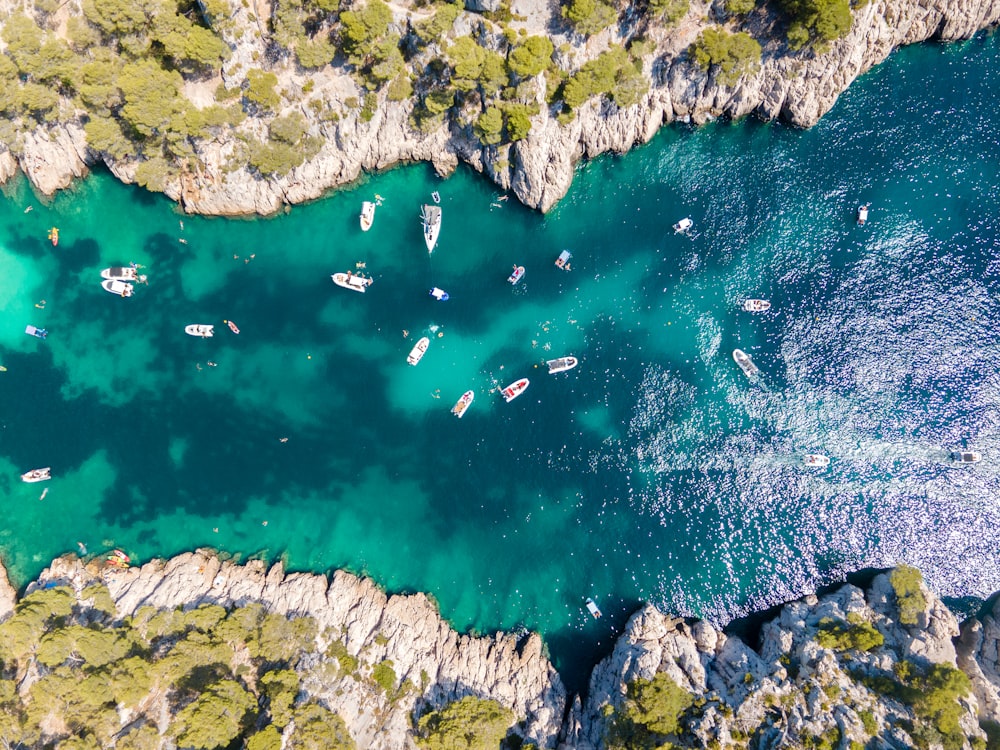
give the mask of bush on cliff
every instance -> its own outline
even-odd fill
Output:
[[[816,639],[820,646],[840,651],[851,650],[868,651],[883,645],[884,641],[883,635],[859,615],[853,612],[848,614],[848,623],[836,622],[830,618],[824,618],[820,622],[820,626]]]
[[[927,601],[921,589],[922,576],[919,570],[911,566],[901,565],[892,571],[889,579],[896,596],[900,623],[908,625],[913,625],[917,624],[919,616],[927,607]]]
[[[649,10],[653,17],[667,25],[673,25],[687,14],[690,8],[690,0],[649,0]]]
[[[617,10],[603,0],[570,0],[567,4],[562,7],[561,13],[570,23],[575,31],[586,36],[592,35],[612,25],[617,19]]]
[[[417,743],[428,750],[496,750],[516,719],[513,713],[495,701],[478,698],[474,696],[468,696],[451,703],[439,710],[430,712],[419,719]]]
[[[599,95],[608,95],[620,108],[634,105],[648,89],[648,81],[641,75],[641,62],[632,59],[622,46],[614,46],[593,60],[587,63],[565,83],[562,92],[562,99],[571,109],[576,109],[592,97]]]
[[[648,750],[663,747],[670,737],[678,734],[681,729],[680,719],[684,713],[694,702],[694,696],[681,688],[665,673],[659,672],[650,681],[640,678],[628,684],[626,703],[621,710],[614,712],[607,732],[606,743],[611,750]]]
[[[780,0],[781,7],[789,16],[789,25],[787,38],[792,49],[799,49],[811,42],[823,50],[826,43],[843,37],[850,31],[853,21],[850,8],[850,0]]]
[[[714,66],[718,68],[717,81],[726,86],[735,86],[743,76],[755,73],[760,68],[761,45],[746,32],[731,34],[718,27],[710,27],[703,31],[689,49],[690,54],[698,66],[703,70],[708,71]]]

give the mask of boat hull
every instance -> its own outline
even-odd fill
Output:
[[[339,286],[357,292],[364,293],[368,287],[373,283],[373,279],[361,276],[355,275],[350,272],[344,273],[337,273],[330,275],[333,282]]]
[[[214,325],[196,324],[190,324],[185,327],[185,333],[195,337],[205,337],[205,338],[214,336]]]
[[[360,216],[360,224],[362,231],[367,231],[372,227],[375,211],[376,204],[372,202],[366,201],[362,203],[362,210]]]
[[[34,483],[44,481],[51,479],[49,466],[44,468],[31,470],[21,475],[22,481],[26,483]]]
[[[407,362],[412,366],[417,365],[423,357],[426,352],[430,342],[429,337],[421,337],[414,346],[407,357]]]
[[[761,312],[769,310],[772,304],[768,300],[756,299],[747,299],[743,305],[743,310],[750,312]]]
[[[573,356],[568,356],[547,361],[546,363],[549,369],[549,374],[554,374],[567,371],[576,367],[579,361]]]
[[[523,378],[501,389],[501,392],[506,402],[511,402],[523,393],[529,385],[529,379]]]
[[[824,467],[829,465],[830,460],[827,456],[820,454],[809,454],[805,456],[804,461],[805,465],[811,467]]]
[[[435,205],[425,204],[421,210],[421,216],[423,223],[423,232],[426,246],[429,254],[432,253],[436,245],[440,231],[442,218],[442,211],[440,207]]]
[[[451,410],[451,413],[455,415],[456,417],[461,418],[473,401],[475,396],[474,391],[469,390],[462,395]]]
[[[513,271],[508,278],[508,282],[513,285],[515,285],[523,278],[525,271],[525,266],[515,266]]]
[[[740,368],[748,377],[752,377],[758,374],[759,370],[748,355],[747,355],[740,349],[733,350],[733,357],[735,361]]]

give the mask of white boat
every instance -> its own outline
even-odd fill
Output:
[[[447,301],[449,298],[449,294],[445,291],[439,288],[435,287],[430,290],[429,294],[437,300],[440,301]]]
[[[546,361],[546,363],[549,369],[549,374],[553,374],[569,370],[577,366],[578,362],[577,358],[570,356],[566,356]]]
[[[746,300],[743,304],[743,310],[750,312],[761,312],[769,310],[771,307],[770,301],[761,299],[755,299],[751,298]]]
[[[375,202],[367,201],[363,201],[360,217],[360,224],[362,231],[368,231],[371,227],[373,222],[376,206]]]
[[[529,380],[526,378],[522,378],[501,389],[501,392],[506,402],[511,402],[525,391],[529,384]]]
[[[437,191],[433,191],[431,195],[434,202],[436,204],[440,203],[441,198],[439,192]]]
[[[758,374],[759,370],[748,355],[738,348],[733,351],[733,358],[739,366],[748,377],[751,377]]]
[[[38,328],[32,325],[27,325],[25,329],[26,334],[45,340],[48,334],[47,329]]]
[[[28,471],[21,475],[22,482],[30,483],[45,481],[51,479],[50,471],[50,467],[44,467],[46,468],[35,469]]]
[[[858,225],[864,226],[866,224],[868,217],[868,211],[871,204],[863,204],[858,207],[857,213],[857,221]]]
[[[190,324],[185,327],[185,333],[192,336],[199,337],[210,337],[214,336],[214,326],[205,324]]]
[[[125,281],[137,281],[139,276],[135,267],[110,267],[102,270],[101,275],[102,279],[119,279]]]
[[[980,453],[975,451],[956,451],[951,453],[951,459],[956,462],[966,464],[977,463],[981,461],[982,457]]]
[[[588,611],[595,619],[599,618],[603,615],[600,610],[596,604],[593,599],[588,597],[586,600],[586,607]]]
[[[421,337],[416,343],[407,357],[408,364],[413,365],[417,365],[424,355],[429,347],[430,339],[427,337]]]
[[[132,297],[134,290],[133,284],[119,279],[107,279],[101,282],[101,286],[108,292],[123,297]]]
[[[692,219],[685,217],[680,220],[672,226],[675,232],[676,233],[685,233],[690,230],[693,225]]]
[[[373,279],[358,275],[349,271],[344,273],[335,273],[330,276],[333,282],[339,286],[358,292],[364,293],[369,285],[373,284]]]
[[[830,459],[826,456],[822,454],[807,454],[804,458],[805,465],[811,467],[824,467],[829,465]]]
[[[521,279],[524,275],[525,271],[525,266],[517,266],[515,265],[512,272],[508,278],[508,282],[513,285],[516,285]]]
[[[570,270],[569,262],[572,256],[569,250],[563,250],[557,258],[555,262],[555,266],[563,270]]]
[[[442,209],[437,205],[423,204],[421,211],[421,216],[423,223],[423,232],[425,241],[429,254],[432,253],[437,241],[441,226],[442,216]]]
[[[463,416],[465,412],[474,400],[474,391],[469,390],[462,394],[462,395],[451,410],[452,414],[459,418]]]

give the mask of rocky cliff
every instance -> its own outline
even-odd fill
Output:
[[[310,615],[319,622],[320,640],[334,634],[364,669],[385,659],[393,661],[400,684],[408,680],[420,688],[389,698],[370,683],[323,667],[324,655],[300,664],[303,689],[343,717],[360,748],[414,748],[413,716],[469,695],[495,700],[515,713],[514,733],[541,748],[600,748],[623,745],[617,739],[631,732],[631,746],[642,747],[635,729],[654,727],[654,745],[666,738],[688,747],[922,747],[985,748],[984,727],[1000,720],[1000,613],[995,608],[983,620],[970,619],[960,628],[952,613],[914,577],[906,594],[888,574],[876,576],[867,591],[849,584],[823,597],[810,596],[786,605],[762,629],[756,648],[703,622],[684,622],[646,605],[630,619],[611,654],[594,669],[586,697],[568,697],[536,634],[457,635],[441,618],[424,595],[387,596],[371,582],[339,571],[331,577],[285,572],[279,562],[268,570],[259,560],[241,566],[201,551],[123,571],[105,570],[70,556],[56,560],[27,591],[68,584],[79,593],[102,576],[121,618],[145,607],[190,609],[207,602],[236,607],[259,601],[270,611],[290,616]],[[636,700],[636,687],[661,680],[674,692],[673,716],[657,715],[650,698]],[[0,612],[5,618],[13,608],[14,593],[5,579],[0,580]]]
[[[965,38],[1000,21],[1000,4],[989,0],[876,0],[857,4],[850,33],[819,54],[811,49],[791,52],[781,38],[781,22],[763,6],[738,23],[725,15],[720,3],[693,0],[685,17],[667,29],[625,22],[583,40],[560,21],[559,3],[552,0],[511,0],[509,29],[516,33],[548,36],[566,60],[567,71],[577,70],[614,44],[646,38],[642,63],[651,87],[637,104],[621,109],[600,96],[579,107],[572,122],[561,123],[545,100],[546,72],[534,82],[537,109],[527,138],[500,146],[482,145],[468,121],[450,119],[432,132],[418,132],[411,123],[415,100],[391,101],[382,89],[373,114],[357,106],[365,91],[342,64],[305,72],[288,56],[277,55],[268,23],[275,9],[267,0],[222,0],[231,11],[222,35],[232,54],[221,70],[221,79],[190,84],[183,93],[197,104],[219,83],[238,90],[250,68],[265,65],[277,75],[284,96],[278,116],[298,112],[308,121],[308,136],[321,145],[317,153],[286,175],[265,177],[239,163],[246,141],[267,138],[268,119],[252,115],[243,124],[195,144],[193,165],[159,186],[188,212],[223,215],[274,212],[283,206],[316,198],[328,189],[353,182],[363,173],[413,161],[430,161],[443,176],[463,160],[529,206],[547,211],[567,192],[579,159],[609,152],[620,153],[651,139],[662,125],[678,120],[700,123],[719,117],[739,118],[750,114],[808,127],[825,114],[855,78],[883,60],[898,46],[930,39],[951,40]],[[126,155],[114,156],[89,148],[83,128],[85,111],[72,118],[8,140],[6,152],[0,148],[0,180],[19,167],[42,193],[51,194],[85,173],[88,166],[103,161],[120,180],[134,182],[142,159]],[[720,24],[731,30],[746,30],[764,45],[760,69],[731,87],[719,84],[712,69],[705,73],[691,62],[686,50],[706,26]],[[448,34],[503,38],[481,15],[465,11]],[[391,3],[395,26],[404,30],[430,14],[411,0]],[[69,17],[82,15],[80,0],[67,0],[53,20],[59,30]],[[449,40],[430,45],[427,61],[440,54]],[[0,11],[10,12],[22,4],[0,0]]]

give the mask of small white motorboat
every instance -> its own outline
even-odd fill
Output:
[[[38,328],[32,325],[27,325],[24,332],[28,335],[45,340],[48,334],[47,329]]]
[[[865,225],[868,219],[868,214],[869,208],[871,204],[861,204],[857,211],[857,221],[858,225],[863,226]]]
[[[349,271],[345,273],[335,273],[330,276],[333,282],[339,286],[358,292],[364,293],[368,287],[373,283],[373,279],[358,275]]]
[[[804,458],[804,465],[811,467],[825,467],[829,465],[830,459],[826,456],[822,454],[807,454]]]
[[[416,343],[407,357],[408,364],[416,366],[425,354],[429,346],[430,340],[428,337],[421,337]]]
[[[433,200],[435,204],[439,204],[441,200],[441,197],[438,191],[433,191],[431,195],[432,199]]]
[[[192,336],[199,337],[210,337],[214,336],[214,325],[198,324],[190,324],[185,327],[185,333]]]
[[[376,204],[370,201],[363,201],[360,217],[360,224],[362,231],[367,231],[371,228],[375,214]]]
[[[445,291],[439,288],[435,287],[430,290],[429,295],[435,299],[439,301],[445,301],[449,299],[449,294]]]
[[[137,281],[139,276],[136,268],[130,266],[128,267],[114,267],[106,268],[101,271],[101,275],[102,279],[119,279],[125,281]]]
[[[469,390],[462,394],[462,395],[451,410],[451,413],[455,415],[456,417],[461,418],[473,401],[475,396],[474,391]]]
[[[585,602],[587,610],[595,619],[599,618],[603,615],[600,610],[592,598],[588,597]]]
[[[523,393],[529,385],[529,380],[526,378],[522,378],[504,388],[500,389],[505,401],[509,403]]]
[[[108,292],[121,297],[131,297],[134,292],[133,284],[119,279],[107,279],[101,282],[101,286]]]
[[[21,476],[22,481],[29,483],[44,481],[51,479],[50,471],[50,467],[44,467],[46,468],[34,469],[24,473]]]
[[[751,298],[746,300],[743,304],[743,310],[750,312],[761,312],[769,310],[771,307],[770,301],[761,299],[755,299]]]
[[[563,270],[570,270],[570,266],[569,262],[572,256],[569,250],[563,250],[557,258],[555,262],[555,266]]]
[[[508,282],[513,285],[515,285],[521,280],[524,275],[525,271],[525,266],[517,266],[515,265],[512,272],[508,278]]]
[[[685,233],[689,231],[692,227],[693,223],[692,219],[685,217],[680,220],[672,226],[676,234],[677,233]]]
[[[975,451],[956,451],[951,453],[951,459],[957,463],[968,464],[977,463],[981,461],[982,457],[980,453]]]
[[[563,372],[572,369],[577,366],[578,362],[577,358],[570,356],[566,356],[546,361],[549,374],[553,374]]]
[[[748,355],[738,348],[733,351],[733,358],[744,373],[749,377],[756,376],[759,372],[759,370]]]

